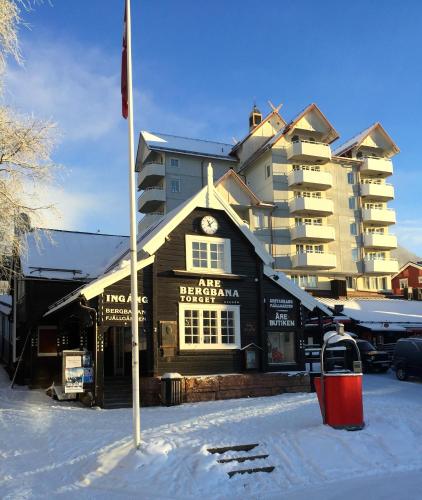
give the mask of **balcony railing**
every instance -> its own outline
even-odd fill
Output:
[[[365,198],[376,200],[384,201],[388,201],[394,199],[394,188],[391,184],[385,183],[380,183],[370,182],[364,181],[360,186],[361,196]]]
[[[307,188],[317,190],[325,190],[330,188],[333,184],[332,175],[327,172],[316,171],[310,170],[292,170],[288,177],[288,187],[296,189]]]
[[[364,158],[360,169],[361,173],[374,176],[383,177],[387,177],[393,174],[393,165],[391,160],[386,158],[367,157]]]
[[[297,196],[289,200],[289,207],[290,213],[298,215],[309,215],[324,216],[332,214],[334,209],[332,200],[326,197],[309,197]]]
[[[399,266],[398,261],[394,259],[380,258],[373,258],[368,256],[364,258],[365,273],[371,274],[393,274],[398,272]]]
[[[331,150],[328,144],[304,140],[292,141],[287,150],[287,159],[293,161],[300,161],[320,163],[326,163],[331,160]]]
[[[331,269],[336,267],[336,254],[328,252],[316,251],[304,251],[292,256],[292,268],[315,269]]]
[[[141,170],[137,173],[138,187],[139,189],[143,190],[147,188],[155,186],[165,175],[165,165],[161,162],[152,162],[144,164]]]
[[[394,209],[388,208],[362,208],[362,218],[364,223],[375,223],[387,225],[396,224],[396,214]]]
[[[153,186],[145,189],[140,195],[138,199],[138,210],[143,213],[160,212],[162,207],[166,200],[166,193],[162,186]]]
[[[391,234],[373,233],[367,233],[363,235],[363,243],[364,247],[368,248],[391,249],[397,248],[397,240],[396,236]]]
[[[290,229],[291,241],[315,241],[326,242],[335,240],[335,231],[333,226],[326,225],[312,224],[298,224],[291,227]]]

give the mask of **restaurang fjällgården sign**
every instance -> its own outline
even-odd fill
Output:
[[[293,328],[297,327],[297,314],[294,298],[268,297],[266,299],[266,326],[270,328],[276,328],[280,329]]]

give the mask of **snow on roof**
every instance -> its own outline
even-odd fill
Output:
[[[48,229],[41,228],[27,234],[27,254],[21,257],[22,272],[25,277],[36,278],[68,280],[91,280],[103,273],[112,256],[122,249],[126,248],[127,236]]]
[[[319,301],[331,307],[335,304],[344,305],[342,313],[356,321],[360,322],[383,323],[394,323],[398,326],[401,324],[422,324],[422,302],[418,301],[414,301],[391,299],[376,300],[372,299],[341,300],[318,298]]]
[[[231,144],[199,139],[188,138],[167,134],[157,133],[153,133],[146,131],[141,131],[141,134],[149,149],[161,151],[171,151],[185,154],[198,155],[232,161],[237,161],[235,157],[229,156],[229,154],[233,147]]]
[[[347,151],[353,147],[355,145],[361,142],[370,132],[376,124],[372,124],[372,125],[368,127],[347,141],[336,148],[333,152],[333,154],[337,156]]]
[[[12,307],[12,296],[8,295],[0,295],[0,313],[2,313],[6,315],[9,315],[11,311]]]

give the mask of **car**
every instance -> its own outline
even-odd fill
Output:
[[[392,366],[396,373],[397,379],[404,381],[410,376],[422,377],[422,338],[414,337],[407,338],[403,338],[398,340],[395,347]]]
[[[376,371],[381,372],[385,372],[389,369],[390,365],[389,354],[385,351],[377,350],[369,341],[361,339],[357,339],[356,342],[360,353],[362,364],[362,370],[364,373]]]

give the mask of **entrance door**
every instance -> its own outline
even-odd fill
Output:
[[[124,366],[125,366],[124,362],[125,342],[124,329],[116,326],[113,330],[114,358],[114,376],[124,376]]]

